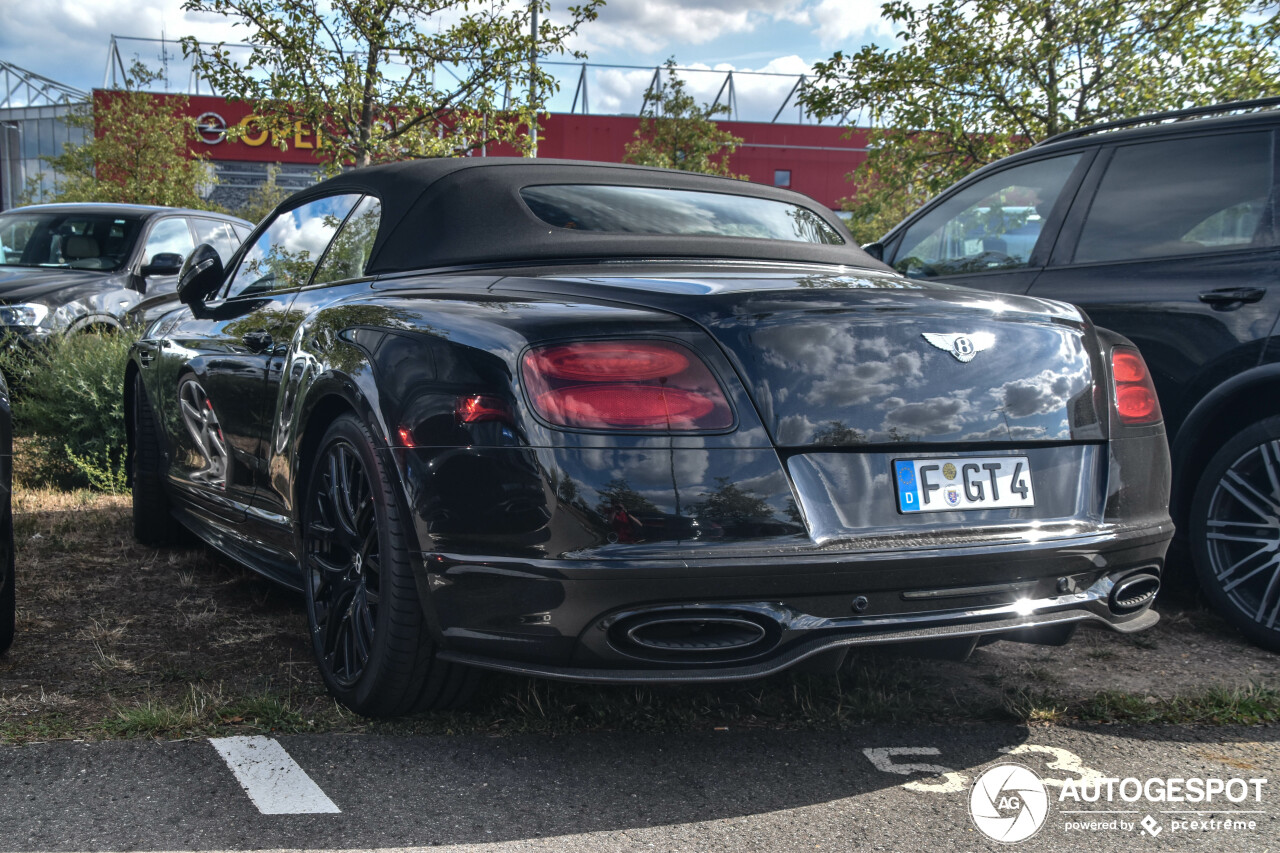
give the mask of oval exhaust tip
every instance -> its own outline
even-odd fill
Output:
[[[659,652],[704,652],[741,650],[761,642],[767,633],[764,627],[749,619],[726,616],[687,616],[654,616],[635,623],[626,629],[626,637],[637,646]]]
[[[1160,586],[1159,578],[1150,574],[1139,574],[1126,577],[1117,583],[1110,593],[1110,608],[1114,613],[1121,614],[1131,613],[1150,604],[1155,598]]]

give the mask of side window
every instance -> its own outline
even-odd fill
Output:
[[[1119,148],[1114,153],[1091,204],[1073,259],[1078,263],[1128,260],[1273,245],[1275,241],[1269,209],[1272,180],[1270,132],[1251,132],[1143,143]]]
[[[152,228],[146,242],[143,255],[143,265],[152,263],[157,255],[165,253],[177,254],[186,258],[195,247],[187,221],[182,218],[168,218],[159,221]]]
[[[929,277],[1021,268],[1027,265],[1044,223],[1082,154],[1073,154],[1016,166],[987,177],[967,187],[940,205],[906,231],[892,264],[899,271],[914,277]]]
[[[358,193],[321,198],[276,215],[244,256],[227,290],[227,297],[293,288],[306,284],[334,234],[361,197]]]
[[[331,244],[313,278],[313,283],[319,284],[357,278],[363,275],[376,237],[380,219],[381,204],[374,196],[366,196],[347,220]]]
[[[241,241],[233,230],[230,223],[216,220],[196,218],[191,220],[192,225],[196,233],[198,242],[211,244],[216,250],[225,266],[230,260]]]

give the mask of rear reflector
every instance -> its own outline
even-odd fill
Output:
[[[1131,347],[1114,347],[1111,354],[1112,370],[1115,386],[1115,405],[1117,414],[1121,422],[1127,425],[1143,425],[1157,423],[1163,418],[1154,386],[1148,369],[1138,350]]]
[[[611,430],[671,430],[680,431],[722,429],[732,426],[732,413],[721,388],[703,361],[687,347],[671,341],[590,341],[533,349],[524,358],[522,374],[530,397],[539,415],[550,423],[573,428]]]
[[[455,407],[455,415],[457,423],[461,425],[493,421],[512,423],[513,419],[510,410],[505,401],[500,398],[489,395],[477,394],[458,398]]]

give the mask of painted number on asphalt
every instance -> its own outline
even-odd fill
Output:
[[[941,752],[935,747],[890,747],[886,748],[864,748],[863,753],[879,771],[905,776],[921,772],[941,777],[941,782],[930,782],[919,780],[903,783],[902,787],[909,790],[933,793],[951,793],[964,790],[968,782],[968,777],[947,767],[929,763],[919,763],[895,762],[894,758],[913,756],[937,756]]]
[[[917,747],[863,748],[864,754],[876,769],[882,772],[904,776],[927,774],[938,777],[938,781],[914,780],[902,784],[903,789],[928,793],[955,793],[966,789],[971,780],[971,776],[940,764],[897,760],[914,757],[935,757],[941,754],[937,747]],[[1078,755],[1062,748],[1032,744],[1021,744],[1016,746],[1001,748],[999,752],[1016,757],[1046,756],[1045,767],[1047,771],[1058,771],[1066,775],[1063,779],[1040,773],[1044,784],[1061,787],[1069,780],[1084,781],[1102,778],[1102,773],[1086,766]]]

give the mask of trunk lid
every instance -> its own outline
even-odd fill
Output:
[[[775,444],[783,449],[984,443],[1002,445],[1096,441],[1105,438],[1106,411],[1102,368],[1092,327],[1075,308],[1064,304],[911,281],[898,276],[868,272],[835,272],[817,269],[807,276],[788,272],[709,272],[690,276],[541,278],[535,282],[540,295],[563,294],[639,305],[684,316],[706,330],[728,355]],[[526,289],[509,278],[497,288]]]

